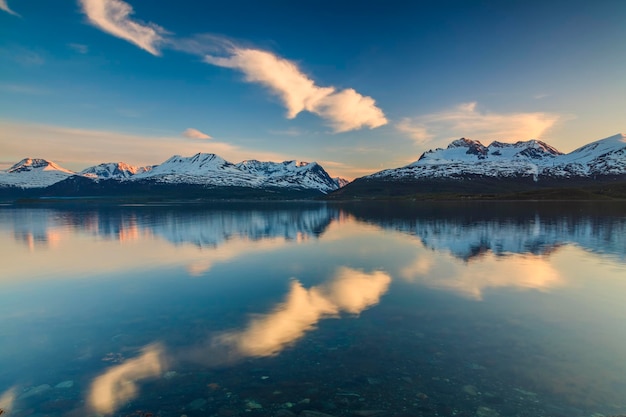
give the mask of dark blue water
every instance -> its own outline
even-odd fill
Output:
[[[626,414],[626,206],[617,204],[496,203],[301,205],[283,204],[268,205],[85,207],[0,208],[0,409],[8,416],[294,416],[310,417],[337,416],[607,416]]]

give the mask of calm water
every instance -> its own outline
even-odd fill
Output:
[[[316,411],[334,416],[590,416],[626,414],[626,205],[492,203],[488,204],[346,205],[306,204],[71,208],[0,208],[0,407],[7,416],[238,416],[323,417]]]

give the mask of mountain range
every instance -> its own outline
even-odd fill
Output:
[[[626,183],[626,135],[618,134],[588,144],[566,154],[539,140],[520,141],[513,143],[493,142],[486,147],[479,141],[463,138],[453,141],[444,149],[440,148],[424,152],[418,160],[403,167],[385,170],[357,179],[334,194],[334,198],[348,198],[387,197],[439,193],[482,194],[533,191],[544,189],[583,187],[609,183]]]
[[[615,190],[606,190],[607,186],[615,188],[626,197],[626,135],[618,134],[588,144],[566,154],[539,140],[520,141],[513,143],[495,141],[485,147],[480,141],[463,138],[453,141],[444,149],[440,148],[424,152],[418,160],[400,168],[387,169],[355,180],[351,183],[341,178],[332,178],[317,162],[263,162],[252,159],[233,164],[214,154],[200,153],[190,157],[175,155],[158,165],[137,167],[122,163],[103,163],[78,172],[65,169],[47,160],[26,158],[5,171],[0,171],[0,195],[12,197],[79,197],[84,196],[117,197],[232,198],[282,199],[326,197],[337,199],[407,197],[441,195],[471,196],[500,195],[548,190],[561,190],[561,198],[574,195],[569,191],[601,187],[600,194],[615,194]]]
[[[26,196],[100,196],[147,194],[161,194],[182,196],[186,195],[227,197],[229,191],[236,191],[237,196],[252,195],[256,197],[276,195],[282,198],[321,195],[336,190],[347,182],[341,178],[331,178],[321,165],[315,162],[286,161],[282,162],[263,162],[255,160],[248,160],[233,164],[214,154],[199,153],[191,157],[173,156],[160,165],[137,167],[122,163],[103,163],[76,173],[44,159],[24,159],[5,171],[0,171],[0,188],[6,192]]]

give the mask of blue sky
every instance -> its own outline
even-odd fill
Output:
[[[565,152],[626,129],[626,3],[622,1],[341,1],[253,1],[201,2],[189,0],[66,0],[0,0],[0,162],[5,167],[25,157],[47,158],[71,169],[80,169],[101,162],[122,161],[137,165],[160,163],[173,154],[190,155],[199,152],[213,152],[235,163],[243,159],[278,160],[296,159],[320,162],[332,174],[352,178],[415,161],[424,150],[446,146],[453,138],[468,137],[487,144],[493,140],[509,142],[539,138]]]

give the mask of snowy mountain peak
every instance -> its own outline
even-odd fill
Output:
[[[76,174],[74,172],[61,167],[50,161],[38,158],[25,158],[5,171],[0,171],[0,187],[38,188],[42,187],[46,187]]]
[[[620,133],[615,135],[602,139],[592,142],[577,149],[570,154],[579,154],[593,152],[602,152],[616,150],[626,147],[626,135]]]
[[[479,158],[484,158],[488,153],[488,148],[479,141],[475,141],[470,139],[462,138],[451,142],[447,149],[467,148],[468,149],[464,152],[468,155],[475,155]]]
[[[59,166],[53,162],[44,159],[36,158],[25,158],[7,170],[8,174],[9,173],[29,172],[35,170],[56,171],[65,172],[71,174],[75,174],[71,171],[66,169]]]
[[[335,177],[331,179],[337,184],[338,188],[341,188],[345,186],[350,183],[350,181],[344,178],[340,177]]]
[[[455,140],[448,145],[448,149],[461,147],[470,148],[479,146],[480,147],[484,147],[484,146],[481,142],[466,138],[462,138]]]
[[[135,175],[132,179],[149,179],[165,183],[177,183],[196,184],[208,186],[230,186],[259,188],[270,187],[301,189],[316,189],[325,193],[338,188],[337,184],[331,179],[323,168],[314,162],[309,163],[294,160],[281,162],[264,162],[252,159],[233,164],[214,154],[206,154],[200,153],[191,157],[173,156],[160,165],[156,166],[149,172]]]
[[[79,173],[80,175],[91,178],[108,179],[112,178],[121,179],[127,179],[137,174],[149,171],[153,167],[139,167],[130,165],[123,162],[112,162],[108,163],[103,163],[85,169]]]

